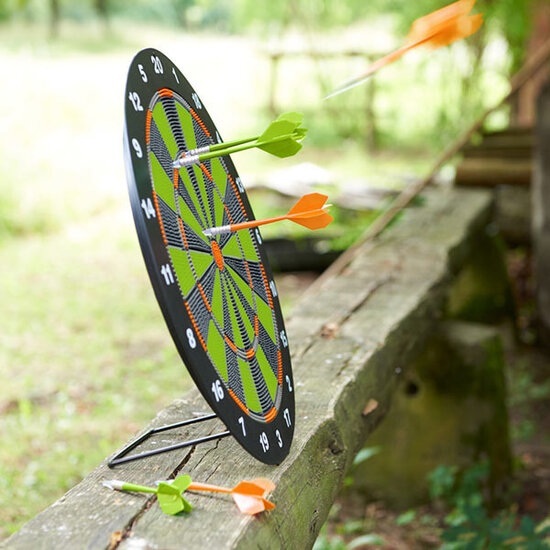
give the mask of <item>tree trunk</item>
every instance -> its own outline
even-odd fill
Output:
[[[550,74],[550,63],[546,68],[540,71],[528,82],[520,89],[512,106],[512,120],[514,125],[530,127],[534,125],[536,116],[536,99]],[[550,5],[547,0],[541,0],[533,7],[533,30],[529,42],[527,56],[529,58],[533,56],[547,41],[550,34]]]
[[[534,248],[537,308],[539,321],[539,335],[544,344],[550,346],[550,209],[550,80],[548,80],[539,98],[537,128],[538,138],[535,159],[535,174],[532,190],[533,222],[532,228]]]
[[[58,36],[60,16],[60,9],[59,0],[50,0],[50,34],[51,38],[55,38]]]

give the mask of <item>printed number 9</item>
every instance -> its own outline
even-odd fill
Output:
[[[142,149],[137,139],[133,137],[132,141],[132,145],[138,158],[142,158],[143,156],[143,154]]]
[[[260,435],[260,443],[262,447],[264,453],[268,451],[269,449],[269,442],[267,436],[265,432],[262,432]]]

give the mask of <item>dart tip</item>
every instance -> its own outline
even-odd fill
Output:
[[[231,226],[232,225],[222,225],[224,226],[213,227],[204,229],[202,232],[205,236],[211,238],[215,236],[229,233],[232,231]]]
[[[195,154],[190,155],[185,153],[173,162],[173,167],[178,169],[184,167],[199,163],[200,162],[199,155]]]
[[[343,92],[345,90],[341,89],[338,89],[325,96],[323,99],[323,101],[325,101]]]
[[[122,490],[124,483],[124,482],[117,480],[103,480],[102,484],[103,486],[112,490]]]
[[[371,78],[375,71],[369,68],[369,71],[361,77],[351,80],[343,84],[338,88],[334,90],[329,94],[322,99],[326,100],[349,90],[363,83]]]

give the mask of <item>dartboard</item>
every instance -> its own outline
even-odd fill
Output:
[[[203,232],[207,228],[253,220],[254,216],[244,187],[229,155],[176,169],[173,162],[184,153],[223,141],[201,99],[175,65],[159,51],[148,48],[138,53],[130,66],[125,97],[125,157],[131,205],[142,253],[155,294],[179,354],[204,397],[232,434],[248,452],[265,463],[279,464],[288,453],[294,430],[294,393],[289,350],[276,287],[267,260],[259,230],[255,228],[212,237],[205,236]]]

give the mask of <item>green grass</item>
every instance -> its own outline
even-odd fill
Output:
[[[190,387],[190,379],[176,352],[162,319],[146,274],[129,213],[112,211],[87,223],[69,227],[59,233],[12,240],[0,249],[0,264],[7,267],[0,272],[0,293],[3,297],[2,330],[0,334],[0,361],[3,382],[0,394],[2,445],[0,449],[0,515],[1,535],[6,535],[68,489],[164,407]]]

